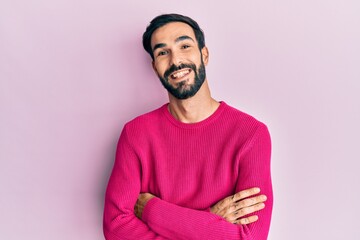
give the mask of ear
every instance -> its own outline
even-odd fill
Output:
[[[209,59],[209,52],[207,47],[205,45],[201,50],[202,58],[203,56],[203,60],[205,67],[208,63]]]

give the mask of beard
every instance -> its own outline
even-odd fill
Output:
[[[189,98],[195,95],[201,87],[206,77],[205,67],[203,61],[202,57],[200,66],[198,70],[195,64],[181,64],[178,66],[173,65],[164,73],[164,77],[159,76],[159,78],[162,84],[167,91],[176,98],[181,100]],[[170,75],[176,71],[180,70],[186,68],[191,68],[195,75],[194,79],[194,83],[190,84],[191,85],[186,84],[186,80],[177,83],[175,87],[173,86],[169,83],[169,79]]]

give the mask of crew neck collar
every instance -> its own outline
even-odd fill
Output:
[[[177,126],[177,127],[189,129],[198,128],[206,125],[210,123],[216,119],[221,113],[227,104],[225,102],[221,101],[220,100],[220,104],[213,114],[201,121],[193,123],[184,123],[175,118],[169,111],[168,108],[169,103],[164,104],[162,108],[162,110],[167,119],[173,124]]]

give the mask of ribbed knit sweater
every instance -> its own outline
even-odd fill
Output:
[[[266,126],[254,118],[222,102],[219,107],[211,116],[200,122],[188,124],[176,120],[169,112],[166,104],[156,110],[138,117],[127,123],[124,127],[118,143],[115,162],[106,193],[104,215],[104,234],[107,240],[132,239],[217,239],[244,239],[262,240],[267,239],[271,217],[273,199],[270,172],[270,164],[271,146],[270,137]],[[210,207],[226,197],[239,191],[253,187],[260,187],[261,193],[267,195],[266,207],[255,214],[259,216],[258,221],[247,225],[231,224],[221,217],[210,212]],[[157,197],[150,199],[143,210],[142,221],[134,215],[134,207],[140,193],[150,192]]]

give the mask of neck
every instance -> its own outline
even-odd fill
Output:
[[[220,104],[214,99],[211,96],[207,80],[205,80],[203,84],[197,93],[192,97],[187,99],[181,100],[176,98],[169,94],[169,100],[170,102],[168,106],[170,113],[178,120],[185,123],[193,123],[201,121],[207,118],[213,114],[216,110]]]

